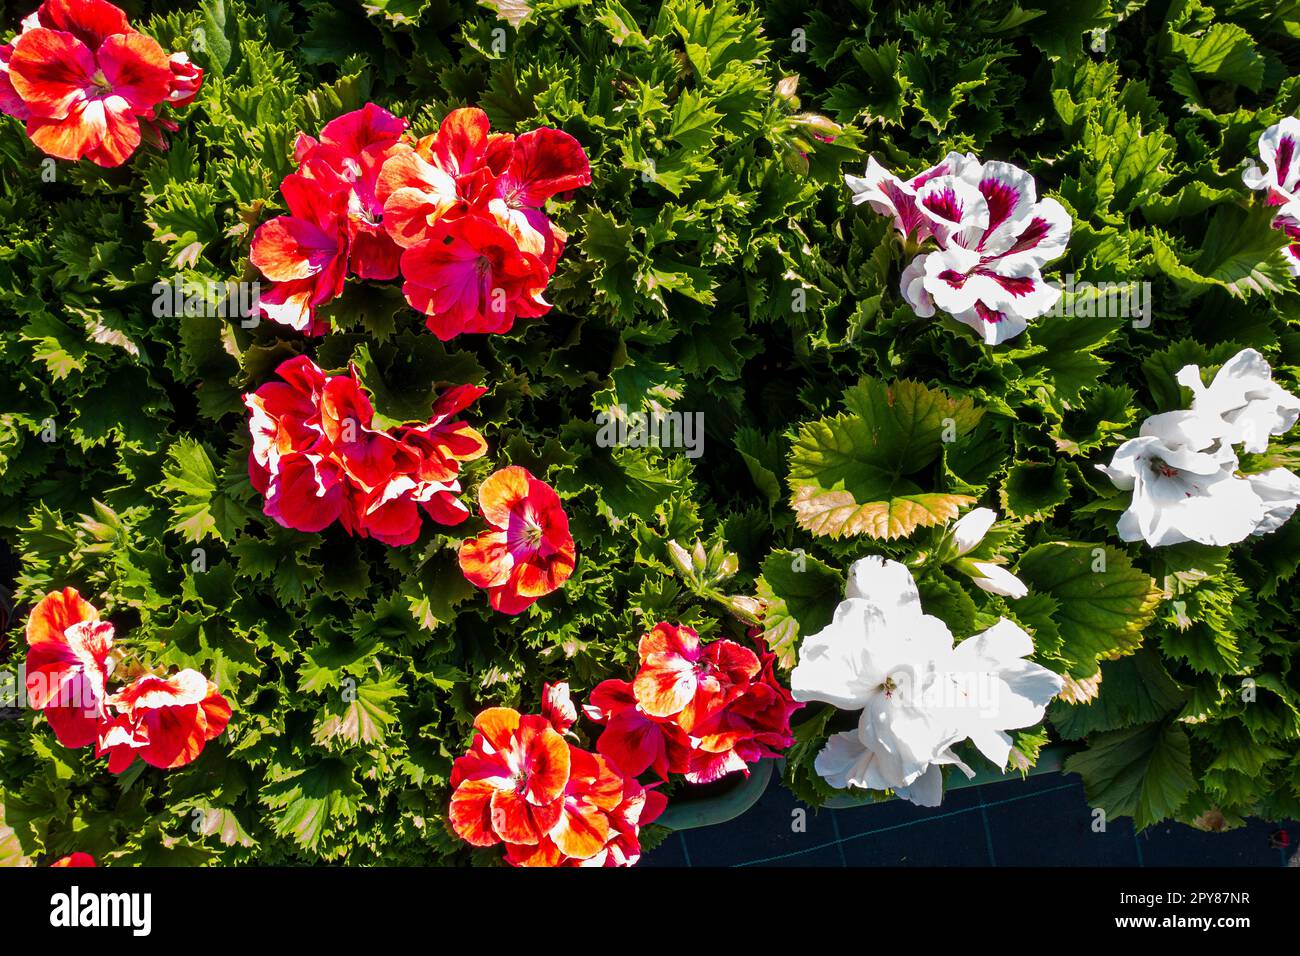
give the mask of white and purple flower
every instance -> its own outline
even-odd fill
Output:
[[[1243,183],[1252,190],[1263,190],[1266,194],[1266,202],[1270,205],[1285,205],[1294,199],[1300,186],[1300,118],[1287,117],[1265,130],[1258,139],[1259,154],[1265,168],[1252,164],[1243,171]]]
[[[1006,162],[981,163],[971,154],[950,153],[944,161],[910,180],[900,181],[870,157],[864,178],[845,176],[857,203],[866,202],[876,211],[893,216],[900,235],[912,242],[934,239],[937,250],[919,254],[905,269],[900,284],[901,294],[919,317],[930,317],[940,308],[976,330],[987,344],[998,344],[1023,332],[1030,320],[1049,312],[1060,298],[1061,290],[1042,279],[1041,268],[1064,253],[1073,224],[1070,215],[1056,200],[1038,199],[1035,181],[1026,171]]]

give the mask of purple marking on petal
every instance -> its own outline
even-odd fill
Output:
[[[987,236],[1010,217],[1020,201],[1020,195],[1010,184],[996,179],[983,179],[978,186],[989,207],[990,220],[985,234]]]
[[[1296,144],[1293,138],[1289,136],[1284,136],[1280,139],[1275,159],[1275,173],[1279,186],[1286,188],[1286,177],[1295,153]]]
[[[1037,287],[1033,277],[1029,276],[1022,277],[1002,276],[991,270],[981,268],[976,270],[977,274],[990,278],[1005,290],[1016,297],[1022,297],[1031,294]]]
[[[984,322],[995,324],[999,323],[1006,318],[1004,312],[989,309],[982,301],[976,301],[974,307],[977,314]]]
[[[946,163],[942,163],[931,170],[927,170],[913,179],[910,185],[915,189],[921,189],[919,188],[932,179],[948,174],[949,170]]]
[[[965,274],[950,269],[942,271],[938,276],[939,279],[947,283],[954,288],[962,288],[968,276]]]
[[[1012,247],[996,258],[1000,258],[1032,249],[1041,243],[1050,233],[1050,223],[1045,219],[1035,216],[1021,233]]]
[[[964,213],[964,209],[953,189],[947,188],[940,191],[927,195],[922,201],[925,206],[938,217],[954,223],[960,222]]]

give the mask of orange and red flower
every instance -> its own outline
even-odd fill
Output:
[[[153,767],[172,769],[188,764],[198,757],[207,742],[219,736],[228,724],[232,711],[215,684],[197,671],[185,669],[164,679],[147,673],[108,699],[117,715],[102,728],[96,756],[109,755],[109,771],[119,773],[130,767],[137,755]]]
[[[469,751],[453,763],[450,820],[454,832],[478,848],[505,844],[505,860],[513,866],[629,866],[640,857],[639,828],[657,818],[667,802],[662,795],[615,770],[607,759],[566,742],[558,725],[567,730],[574,720],[566,683],[544,688],[543,715],[521,715],[513,709],[497,707],[485,710],[475,719],[476,734]]]
[[[481,484],[478,495],[481,512],[491,529],[463,542],[458,556],[464,577],[477,587],[486,588],[492,608],[508,614],[518,614],[540,598],[560,588],[573,572],[576,552],[562,503],[555,490],[520,466],[510,466],[494,473]]]
[[[97,756],[109,755],[109,770],[118,774],[131,765],[137,755],[156,768],[171,769],[188,764],[198,757],[206,743],[223,733],[232,711],[214,683],[195,670],[183,670],[167,678],[146,673],[116,693],[108,694],[109,656],[113,648],[113,629],[74,588],[48,593],[33,610],[25,627],[28,644],[26,687],[29,701],[44,713],[61,744],[74,749],[94,742]]]
[[[123,11],[106,0],[48,0],[23,21],[23,30],[13,42],[0,47],[0,110],[25,122],[31,142],[53,157],[76,160],[84,157],[103,167],[119,166],[135,151],[143,137],[162,149],[167,147],[160,130],[177,128],[155,112],[160,105],[183,106],[192,101],[202,83],[202,70],[191,63],[183,52],[168,56],[155,40],[131,28]]]
[[[66,747],[78,748],[96,741],[101,723],[108,718],[107,704],[108,656],[113,646],[113,626],[99,619],[98,611],[70,587],[60,591],[51,592],[36,605],[27,621],[26,691],[29,703],[44,712],[59,741]]]
[[[459,499],[459,465],[485,455],[487,446],[479,432],[453,417],[485,392],[483,387],[463,385],[450,388],[437,400],[427,423],[384,430],[374,428],[374,410],[353,369],[342,375],[327,376],[308,356],[299,356],[282,363],[277,372],[283,381],[267,383],[243,398],[249,411],[252,437],[249,465],[251,484],[265,496],[264,512],[283,526],[316,533],[338,520],[349,533],[395,545],[410,544],[420,535],[422,511],[441,524],[456,524],[468,518],[469,510]]]
[[[727,639],[701,644],[697,633],[690,627],[659,623],[639,643],[640,667],[633,682],[608,680],[595,687],[584,710],[591,719],[605,725],[596,747],[622,773],[636,776],[650,768],[665,781],[670,773],[682,773],[690,783],[708,783],[736,771],[747,772],[748,764],[766,757],[775,757],[793,742],[788,721],[800,706],[775,677],[774,656],[756,634],[757,653]]]
[[[275,321],[312,335],[323,334],[330,326],[316,316],[316,309],[337,297],[343,290],[349,258],[349,188],[340,178],[328,183],[299,174],[291,174],[283,180],[281,187],[289,213],[262,223],[253,237],[250,249],[250,261],[274,284],[257,298],[262,312]]]
[[[294,148],[299,170],[285,179],[284,191],[290,214],[262,224],[254,238],[252,261],[274,285],[262,299],[267,317],[315,336],[330,327],[315,311],[341,292],[346,274],[382,280],[401,276],[407,302],[426,316],[426,326],[444,341],[464,332],[497,333],[509,331],[517,317],[539,317],[551,308],[542,295],[563,249],[565,234],[552,224],[540,207],[551,197],[591,183],[587,155],[574,138],[559,130],[539,129],[519,136],[490,132],[486,114],[474,107],[450,111],[436,133],[414,141],[405,133],[407,122],[372,103],[329,122],[318,140],[300,133]]]
[[[474,723],[477,733],[469,753],[455,761],[451,782],[454,789],[450,812],[452,827],[463,839],[475,846],[489,846],[501,843],[536,846],[563,815],[562,800],[570,776],[570,747],[543,716],[522,715],[510,708],[488,708],[477,716]]]

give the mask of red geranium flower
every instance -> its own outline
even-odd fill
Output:
[[[109,771],[120,774],[139,756],[149,765],[163,769],[173,769],[188,764],[198,757],[206,743],[223,732],[231,716],[231,709],[213,682],[196,671],[186,669],[164,679],[153,675],[144,675],[108,700],[118,714],[101,728],[96,756],[109,755]]]
[[[96,863],[92,855],[86,852],[78,851],[61,858],[50,865],[52,867],[96,867]]]
[[[760,670],[759,660],[753,652],[725,639],[701,646],[697,632],[688,627],[661,623],[641,638],[638,650],[641,662],[634,684],[637,700],[647,714],[657,717],[677,716],[682,728],[690,733],[697,721],[705,719],[739,695]]]
[[[521,715],[510,708],[495,707],[481,712],[473,723],[478,732],[468,753],[453,764],[450,821],[455,832],[474,846],[490,846],[502,841],[512,844],[537,845],[562,816],[562,799],[570,774],[570,747],[543,716]]]
[[[548,683],[543,685],[541,713],[551,724],[558,733],[566,734],[577,721],[577,709],[572,700],[567,681],[552,685]]]
[[[548,272],[553,270],[562,251],[565,236],[542,211],[545,200],[592,183],[588,159],[580,144],[570,135],[560,130],[545,128],[525,133],[514,140],[510,163],[503,174],[493,182],[494,195],[488,206],[502,226],[514,236],[521,249],[538,256],[547,264]]]
[[[98,619],[98,611],[81,597],[76,589],[68,587],[61,592],[50,592],[34,608],[27,622],[26,688],[29,701],[44,713],[61,744],[77,749],[95,741],[100,722],[108,716],[106,706],[107,658],[113,646],[113,626]]]
[[[606,729],[597,740],[597,750],[626,775],[638,776],[650,768],[663,780],[667,780],[670,773],[685,773],[689,768],[691,745],[689,736],[675,721],[650,716],[640,707],[630,682],[611,678],[602,682],[593,689],[583,710],[592,721],[604,724]]]
[[[514,138],[506,134],[490,134],[488,117],[476,107],[452,110],[443,120],[438,132],[406,148],[394,151],[381,173],[377,193],[384,205],[385,225],[393,239],[405,249],[427,239],[435,222],[463,215],[477,203],[486,187],[509,160],[509,150]]]
[[[330,328],[328,323],[315,316],[316,307],[334,300],[342,291],[346,277],[349,252],[348,186],[341,178],[329,183],[300,174],[289,174],[280,187],[290,214],[269,220],[259,226],[251,242],[250,260],[273,285],[270,290],[259,295],[258,302],[262,312],[275,321],[311,335],[322,335]]]
[[[469,751],[453,763],[450,820],[455,832],[472,845],[482,847],[505,843],[505,860],[513,866],[630,866],[640,857],[639,828],[657,818],[667,802],[663,796],[620,772],[604,757],[566,743],[560,733],[570,727],[577,714],[569,701],[567,683],[544,687],[543,716],[522,716],[508,708],[489,708],[475,718],[476,736]]]
[[[118,166],[134,152],[144,135],[165,148],[158,126],[175,127],[157,117],[156,108],[165,102],[178,107],[192,101],[202,81],[202,70],[190,64],[184,53],[169,57],[155,41],[131,28],[123,11],[106,0],[48,0],[23,23],[23,32],[0,52],[0,110],[26,122],[29,139],[49,155],[70,160],[84,157],[101,166]]]
[[[419,535],[422,511],[441,524],[456,524],[468,517],[468,508],[459,500],[459,465],[486,454],[486,443],[476,430],[451,418],[486,391],[478,386],[453,386],[438,398],[428,423],[385,430],[374,428],[374,411],[353,367],[345,375],[327,376],[307,356],[298,356],[283,363],[277,371],[284,381],[267,383],[245,397],[253,440],[249,460],[250,481],[265,497],[264,512],[283,526],[310,532],[320,531],[337,520],[351,533],[395,545],[411,544]]]
[[[689,783],[708,783],[734,772],[748,772],[748,765],[759,759],[777,756],[794,741],[788,724],[793,713],[801,706],[775,678],[775,656],[755,634],[758,654],[726,638],[702,645],[695,630],[662,622],[643,637],[639,645],[640,666],[634,682],[608,680],[595,687],[584,710],[594,720],[605,725],[596,747],[622,773],[635,776],[650,768],[665,781],[670,773],[684,773]]]
[[[551,273],[540,256],[520,249],[516,238],[491,217],[476,214],[459,218],[439,220],[429,231],[428,238],[402,252],[401,271],[406,280],[402,290],[410,306],[427,315],[426,326],[444,342],[462,333],[503,333],[511,329],[517,316],[533,317],[545,314],[551,306],[541,297]]]
[[[369,102],[365,107],[342,115],[331,121],[322,129],[319,141],[300,133],[295,143],[294,154],[304,176],[321,181],[328,190],[342,183],[348,191],[347,220],[349,231],[351,272],[362,279],[388,280],[397,276],[401,250],[385,231],[383,202],[377,196],[378,179],[387,159],[396,152],[408,122]]]
[[[463,542],[459,554],[460,567],[470,583],[487,590],[492,608],[514,615],[563,585],[572,573],[575,561],[574,544],[561,500],[553,489],[520,466],[509,466],[490,475],[479,488],[480,511],[493,529]]]

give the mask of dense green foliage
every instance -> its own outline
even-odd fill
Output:
[[[33,711],[0,723],[0,780],[5,818],[25,853],[42,859],[84,849],[109,862],[424,863],[471,858],[445,828],[448,774],[484,704],[535,709],[543,680],[569,680],[579,696],[604,677],[630,675],[638,635],[662,618],[711,634],[744,635],[748,594],[767,600],[769,634],[791,661],[800,634],[826,623],[850,559],[872,553],[916,560],[925,605],[963,638],[1005,614],[1035,633],[1039,661],[1066,675],[1089,703],[1053,705],[1055,736],[1087,745],[1072,761],[1094,804],[1146,824],[1168,816],[1220,826],[1251,814],[1300,817],[1300,599],[1290,582],[1300,562],[1300,523],[1230,548],[1120,546],[1114,520],[1126,502],[1095,469],[1147,414],[1186,404],[1172,375],[1188,361],[1211,367],[1247,345],[1262,350],[1292,392],[1300,372],[1300,300],[1280,254],[1283,238],[1239,177],[1262,129],[1300,108],[1300,4],[1293,0],[977,2],[536,2],[517,29],[468,0],[381,0],[363,5],[206,0],[202,5],[124,3],[137,26],[205,67],[205,86],[165,154],[144,150],[119,170],[43,161],[14,120],[0,122],[0,528],[18,564],[5,666],[22,661],[22,613],[50,588],[75,586],[114,620],[120,639],[151,661],[210,673],[235,708],[230,729],[187,769],[110,775],[89,750],[64,750]],[[498,130],[562,127],[588,150],[595,184],[549,210],[570,241],[547,293],[554,311],[505,335],[436,341],[394,286],[354,281],[330,311],[337,331],[315,341],[268,322],[154,314],[159,279],[251,280],[250,232],[279,209],[294,137],[370,100],[407,117],[423,135],[453,106],[481,105]],[[383,416],[420,415],[445,383],[485,383],[491,390],[465,414],[490,445],[464,476],[470,489],[494,467],[522,463],[563,495],[579,563],[568,585],[515,619],[495,613],[459,573],[455,553],[470,524],[405,547],[285,530],[264,516],[246,472],[249,438],[240,395],[268,380],[281,360],[305,351],[334,371],[354,362]],[[872,153],[897,171],[918,172],[952,148],[1019,163],[1076,217],[1069,249],[1052,276],[1150,284],[1150,325],[1086,314],[1045,317],[1008,345],[987,348],[956,321],[917,318],[897,294],[904,254],[886,219],[852,203],[842,180]],[[939,524],[976,499],[1011,519],[989,540],[1034,590],[1016,603],[973,589],[935,551]],[[600,448],[596,415],[615,407],[703,412],[706,434],[700,458],[670,449]],[[829,795],[809,766],[828,721],[813,707],[788,766],[789,784],[812,801]],[[694,573],[675,566],[668,544],[720,546]],[[851,496],[850,519],[818,503],[827,493]],[[833,142],[819,141],[814,113],[842,124]],[[1017,748],[1031,760],[1047,734],[1021,733]],[[1276,443],[1259,468],[1296,453]]]

